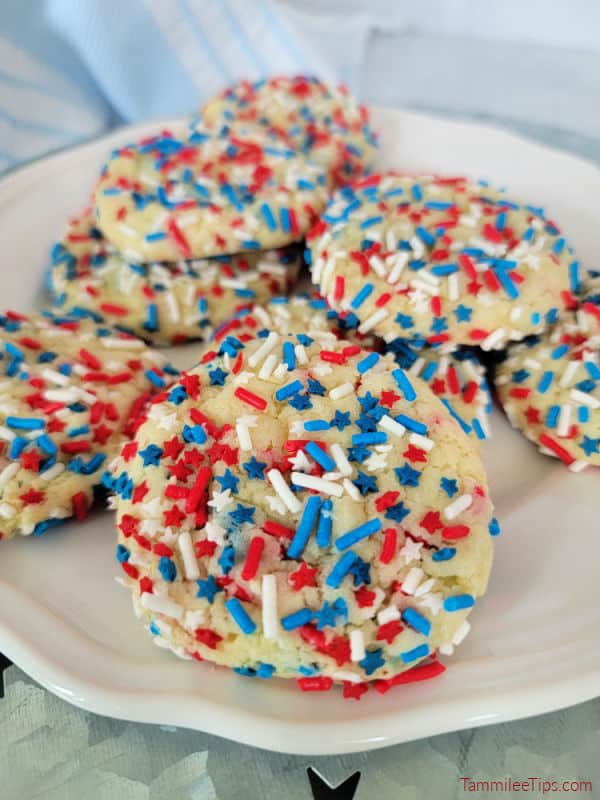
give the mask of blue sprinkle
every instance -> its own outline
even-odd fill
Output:
[[[267,203],[263,203],[261,207],[261,213],[263,217],[268,228],[274,232],[277,228],[277,223],[270,207]]]
[[[469,594],[464,594],[447,597],[444,601],[443,606],[445,611],[452,612],[473,607],[475,604],[475,600],[473,596]]]
[[[14,460],[18,459],[22,452],[28,444],[29,440],[23,437],[17,436],[12,440],[8,454],[10,459]]]
[[[431,234],[431,233],[421,226],[416,226],[416,233],[421,240],[427,245],[431,247],[435,244],[435,236]]]
[[[395,417],[395,420],[411,431],[418,434],[425,435],[427,432],[427,426],[423,423],[408,417],[402,414],[400,414]]]
[[[62,524],[63,520],[51,518],[40,522],[36,524],[33,530],[33,536],[39,536],[46,532],[50,528],[56,527]]]
[[[295,612],[285,617],[281,618],[281,624],[284,629],[288,631],[293,630],[311,622],[315,613],[307,608]]]
[[[289,233],[291,230],[290,217],[290,213],[288,208],[280,208],[280,220],[281,226],[284,232]]]
[[[402,618],[406,623],[424,636],[429,636],[431,629],[431,624],[429,620],[413,608],[406,608],[402,613]]]
[[[348,551],[338,560],[324,582],[331,588],[338,589],[342,581],[352,568],[358,557],[353,551]]]
[[[336,548],[340,551],[352,546],[359,541],[372,535],[381,529],[382,525],[380,518],[374,518],[370,520],[338,537],[335,541]]]
[[[127,562],[129,559],[131,554],[128,548],[122,544],[118,544],[116,550],[116,557],[118,562],[121,563]]]
[[[490,522],[488,528],[490,535],[494,537],[499,535],[501,532],[500,526],[498,520],[494,517]]]
[[[176,564],[169,558],[164,556],[159,559],[158,568],[161,575],[163,579],[167,582],[172,582],[176,579],[177,573]]]
[[[481,425],[481,424],[477,418],[473,418],[471,425],[478,439],[483,440],[486,438],[486,434]]]
[[[319,547],[324,548],[328,548],[330,544],[332,524],[332,511],[333,505],[331,500],[327,499],[322,502],[317,529],[316,541]]]
[[[438,265],[431,267],[430,272],[434,275],[442,277],[458,272],[458,267],[454,264],[447,264],[445,265]]]
[[[304,430],[311,432],[316,431],[327,430],[331,428],[330,423],[325,420],[310,420],[305,422],[304,423]]]
[[[448,201],[428,201],[424,203],[424,208],[435,210],[445,210],[452,207],[452,202]]]
[[[6,425],[11,428],[23,430],[37,430],[45,427],[45,421],[40,419],[8,416],[6,419]]]
[[[295,370],[296,361],[295,352],[293,343],[289,341],[285,341],[283,345],[283,359],[287,366],[289,371]]]
[[[561,344],[552,351],[551,356],[552,360],[557,360],[561,358],[568,352],[569,348],[568,344]]]
[[[563,251],[565,243],[565,238],[561,237],[557,239],[552,248],[553,253],[557,255],[558,255]]]
[[[296,380],[278,389],[275,393],[275,397],[277,401],[283,401],[295,394],[303,389],[303,384],[298,380]]]
[[[146,318],[143,324],[144,329],[150,332],[155,332],[158,328],[158,313],[156,304],[150,304],[147,308],[146,314]]]
[[[333,459],[314,441],[310,441],[305,448],[306,453],[312,457],[327,473],[335,470],[336,465]]]
[[[380,358],[379,354],[372,352],[363,359],[357,363],[357,368],[359,373],[363,374],[376,365]]]
[[[41,450],[50,455],[54,455],[58,449],[56,445],[50,437],[46,434],[42,434],[35,439],[36,443]]]
[[[400,659],[405,663],[410,663],[416,660],[424,658],[429,654],[429,648],[427,644],[422,644],[410,650],[400,654]]]
[[[556,428],[558,419],[560,412],[560,407],[557,405],[552,405],[548,410],[546,416],[546,426],[550,428]]]
[[[383,221],[383,216],[377,215],[366,219],[361,222],[359,227],[362,229],[365,229],[371,226],[379,223]]]
[[[365,283],[362,287],[352,300],[350,304],[351,308],[358,309],[370,295],[374,289],[374,285],[371,283]]]
[[[590,418],[590,411],[589,407],[583,406],[578,407],[578,422],[582,424],[589,422]]]
[[[293,559],[298,559],[304,551],[320,510],[321,500],[319,496],[313,495],[308,498],[296,531],[287,551],[288,558]]]
[[[569,276],[570,288],[572,292],[578,292],[580,288],[580,284],[579,261],[574,261],[569,264]]]
[[[352,445],[369,445],[384,444],[387,440],[387,433],[380,431],[372,432],[356,434],[352,434]]]
[[[415,391],[406,375],[402,369],[397,369],[392,372],[392,375],[405,398],[409,403],[415,400],[417,396]]]
[[[456,548],[452,547],[443,547],[433,553],[432,560],[436,562],[441,562],[451,560],[455,556],[456,552]]]
[[[247,613],[237,598],[233,597],[224,602],[229,613],[243,633],[248,635],[253,633],[256,629],[256,625],[249,615]]]
[[[152,233],[146,234],[145,239],[147,242],[151,242],[163,240],[167,238],[166,232],[157,231]]]
[[[418,202],[420,202],[421,201],[423,196],[421,188],[418,184],[414,184],[411,190],[412,195],[414,200]]]
[[[553,371],[545,371],[538,383],[537,389],[540,393],[544,393],[548,390],[551,385],[554,375]]]
[[[509,298],[513,300],[519,298],[519,291],[516,285],[507,273],[500,269],[496,269],[494,273],[505,291]]]
[[[165,380],[152,369],[150,369],[145,371],[145,376],[152,384],[158,388],[162,388],[166,385]]]

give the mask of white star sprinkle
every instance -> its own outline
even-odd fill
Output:
[[[305,454],[302,450],[298,450],[295,456],[289,459],[294,471],[310,472],[311,468],[311,464]]]
[[[232,503],[231,493],[231,489],[228,489],[221,491],[214,490],[212,494],[212,499],[208,502],[208,506],[215,509],[217,512],[221,512],[225,508]]]
[[[266,495],[265,497],[266,501],[270,508],[272,512],[282,515],[286,514],[286,507],[282,501],[278,497],[274,495]]]
[[[404,558],[406,564],[410,564],[412,561],[419,560],[420,556],[420,551],[423,545],[423,542],[417,542],[407,537],[403,546],[400,551],[400,555]]]

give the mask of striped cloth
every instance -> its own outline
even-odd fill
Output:
[[[188,113],[226,85],[241,78],[258,79],[276,74],[311,73],[328,80],[343,80],[356,89],[368,33],[368,22],[359,10],[345,16],[321,14],[316,25],[313,15],[276,0],[101,0],[2,0],[0,7],[0,171],[47,152],[97,135],[116,125],[141,119],[176,116]]]

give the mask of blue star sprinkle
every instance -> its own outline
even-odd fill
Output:
[[[583,442],[579,445],[584,452],[586,456],[590,456],[599,452],[600,438],[594,439],[584,435]]]
[[[213,370],[209,371],[210,385],[224,386],[225,380],[228,373],[224,371],[219,367],[218,367]]]
[[[227,512],[232,520],[239,525],[246,523],[251,524],[254,522],[254,516],[255,508],[242,505],[243,504],[238,503],[236,509],[233,511]]]
[[[221,490],[224,491],[230,489],[234,495],[238,492],[239,479],[227,468],[223,476],[215,476],[215,480],[221,485]]]
[[[378,490],[376,479],[374,476],[370,476],[359,470],[358,477],[352,482],[360,491],[363,496],[369,493],[369,492],[376,493]]]
[[[451,479],[444,477],[441,478],[440,485],[441,489],[450,497],[452,497],[458,492],[458,488],[456,479]]]
[[[264,470],[267,465],[265,462],[259,462],[253,455],[250,461],[243,464],[243,469],[247,472],[249,479],[259,479],[264,480]]]
[[[382,648],[378,648],[374,650],[367,651],[365,656],[362,660],[358,662],[366,674],[366,675],[370,675],[385,664],[385,660],[382,656]]]
[[[199,598],[206,598],[210,604],[212,604],[217,593],[222,591],[222,588],[218,586],[213,575],[209,575],[206,580],[197,580],[198,589],[197,596]]]
[[[401,467],[394,469],[399,482],[403,486],[415,487],[419,485],[419,481],[421,476],[421,472],[413,468],[407,463]]]
[[[472,312],[472,308],[466,306],[461,303],[453,312],[458,322],[469,322],[471,318]]]
[[[341,412],[337,409],[334,416],[330,422],[331,426],[338,428],[341,432],[343,429],[351,424],[349,412]]]
[[[385,514],[385,518],[390,519],[400,524],[404,518],[410,513],[409,509],[405,507],[402,501],[388,508]]]
[[[158,466],[163,452],[161,448],[154,444],[150,444],[143,450],[139,451],[139,455],[143,460],[143,467],[152,466]]]

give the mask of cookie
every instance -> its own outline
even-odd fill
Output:
[[[141,341],[85,320],[45,315],[28,317],[8,311],[0,319],[0,361],[3,377],[0,393],[0,538],[10,538],[16,534],[40,535],[70,516],[84,517],[107,464],[124,440],[133,430],[135,419],[149,396],[163,390],[178,374],[160,354],[147,348]]]
[[[104,483],[114,494],[118,531],[117,558],[133,596],[135,609],[158,643],[183,657],[209,660],[250,676],[297,678],[302,689],[326,689],[335,681],[351,686],[374,680],[391,680],[438,652],[449,653],[469,630],[467,614],[486,587],[492,559],[492,536],[497,532],[483,466],[475,448],[442,404],[419,378],[409,377],[392,359],[337,340],[323,346],[305,334],[283,336],[273,333],[245,344],[231,337],[222,342],[220,354],[184,375],[163,400],[152,405],[145,421],[108,469]]]
[[[277,248],[301,240],[327,199],[329,181],[323,170],[283,145],[273,145],[255,138],[197,136],[198,141],[191,141],[164,134],[114,152],[103,170],[95,195],[97,224],[107,239],[129,260],[135,262],[170,261]]]
[[[579,288],[579,266],[556,225],[544,217],[542,210],[514,202],[502,192],[482,182],[475,183],[463,178],[404,177],[391,173],[371,176],[338,191],[308,236],[313,280],[335,310],[351,309],[361,321],[359,332],[373,332],[390,342],[399,337],[416,345],[476,345],[485,350],[503,349],[507,343],[544,330],[573,299],[571,293]]]
[[[291,76],[253,82],[243,81],[228,88],[207,103],[192,123],[194,129],[201,131],[217,131],[220,135],[247,131],[257,127],[274,141],[278,141],[304,154],[327,171],[337,186],[350,182],[372,167],[376,156],[377,140],[370,126],[368,110],[357,103],[345,87],[327,85],[315,77]]]
[[[220,343],[226,336],[232,335],[244,341],[257,336],[265,338],[271,330],[280,334],[297,333],[305,333],[323,345],[335,339],[343,339],[358,344],[365,349],[376,349],[379,344],[375,337],[357,334],[358,319],[348,312],[341,315],[329,308],[324,298],[314,291],[296,291],[292,295],[274,297],[264,305],[256,305],[251,308],[242,310],[216,329],[211,343],[206,344],[206,351],[210,351],[214,342]]]
[[[499,399],[512,425],[519,430],[545,454],[559,458],[572,472],[579,472],[589,465],[600,466],[600,301],[600,296],[584,300],[579,310],[563,320],[550,331],[540,337],[531,337],[524,342],[509,349],[507,359],[497,366],[494,381]]]
[[[447,354],[431,348],[415,349],[408,344],[397,340],[393,351],[396,362],[411,375],[417,376],[425,382],[446,407],[463,431],[478,440],[488,439],[491,435],[489,418],[492,410],[492,399],[486,376],[486,368],[471,351],[461,347]]]
[[[302,258],[298,247],[197,260],[182,260],[172,263],[133,263],[120,254],[104,237],[95,224],[91,211],[87,211],[80,217],[70,221],[62,241],[54,245],[48,283],[56,306],[62,312],[91,316],[99,322],[104,321],[157,344],[167,344],[211,337],[214,328],[243,308],[255,303],[264,303],[273,296],[287,292],[296,278]]]

